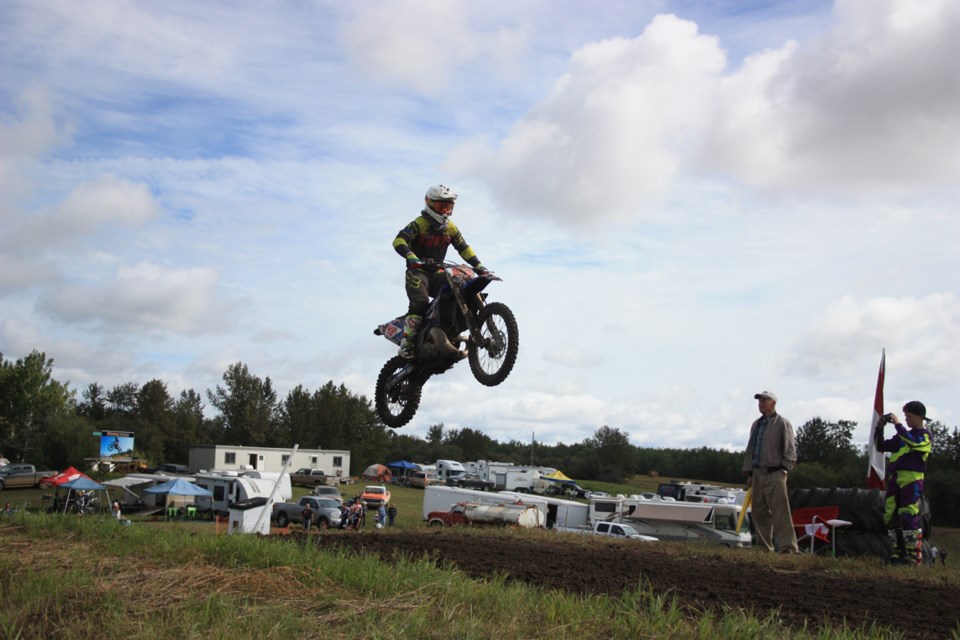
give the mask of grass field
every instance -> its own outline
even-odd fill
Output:
[[[0,493],[0,498],[21,510],[13,519],[0,520],[0,638],[14,640],[54,637],[68,639],[129,637],[150,638],[499,638],[702,638],[739,639],[746,638],[892,638],[901,636],[876,629],[807,630],[783,627],[775,615],[755,617],[741,610],[695,615],[681,609],[670,595],[640,590],[617,596],[583,596],[542,589],[497,578],[479,580],[415,557],[392,562],[297,544],[278,544],[275,537],[209,535],[226,530],[212,522],[155,522],[150,518],[135,520],[132,527],[118,527],[110,518],[58,516],[27,512],[47,506],[42,491],[17,490]],[[422,489],[390,487],[398,511],[397,530],[421,529]],[[827,571],[886,578],[883,569],[869,563],[838,562]],[[656,478],[628,485],[589,484],[590,489],[633,494],[655,488]],[[673,543],[663,547],[667,554],[702,558],[702,545]],[[960,585],[956,562],[938,573],[924,572],[923,579]],[[758,555],[710,547],[710,558],[738,554],[747,565],[760,561]],[[952,549],[960,549],[960,530],[942,530],[935,535]],[[346,485],[343,493],[352,496],[364,485]],[[309,492],[297,487],[295,498]]]

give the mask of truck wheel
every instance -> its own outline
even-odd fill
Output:
[[[289,518],[285,512],[281,512],[277,515],[276,520],[277,526],[282,528],[287,526],[289,522]]]
[[[444,523],[440,520],[431,520],[428,526],[433,527],[443,527]]]
[[[318,525],[317,523],[318,528],[322,530],[326,530],[331,527],[331,523],[327,520],[322,518],[318,521]]]

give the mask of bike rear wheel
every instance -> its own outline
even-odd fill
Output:
[[[421,397],[422,385],[410,376],[389,386],[394,375],[411,362],[399,356],[395,356],[386,362],[378,376],[375,392],[375,406],[378,417],[390,428],[399,428],[407,424],[413,417],[418,409]]]
[[[486,386],[496,386],[503,382],[511,372],[517,358],[519,346],[519,334],[517,322],[512,311],[504,303],[494,302],[483,307],[477,316],[481,338],[479,344],[471,343],[468,348],[468,357],[471,370],[476,380]]]

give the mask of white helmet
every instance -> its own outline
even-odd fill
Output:
[[[457,200],[457,194],[450,188],[444,185],[433,185],[427,191],[425,195],[425,212],[437,225],[442,227],[446,225],[448,216],[452,215],[452,204]],[[431,206],[431,202],[445,202],[452,203],[446,212],[435,211]]]

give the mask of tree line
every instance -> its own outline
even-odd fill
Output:
[[[473,428],[450,429],[441,424],[430,426],[425,439],[389,429],[378,418],[370,400],[330,381],[313,391],[299,385],[280,399],[269,377],[259,378],[240,361],[228,367],[217,387],[202,394],[190,388],[173,397],[163,381],[154,379],[142,384],[127,382],[108,389],[94,382],[78,392],[53,377],[53,359],[38,351],[12,362],[0,354],[0,452],[10,459],[61,469],[71,466],[88,469],[100,450],[94,431],[134,431],[137,454],[154,465],[165,462],[186,464],[190,446],[204,444],[286,447],[298,442],[304,448],[351,450],[351,474],[357,475],[367,464],[397,460],[429,462],[439,459],[504,461],[558,468],[572,478],[619,483],[635,475],[702,479],[725,484],[741,484],[743,452],[702,447],[694,449],[648,448],[631,445],[628,432],[606,425],[599,426],[592,436],[574,444],[512,440],[502,443]],[[842,420],[833,423],[816,416],[797,428],[798,465],[790,477],[790,487],[864,487],[867,466],[866,449],[851,442],[857,422]],[[926,489],[937,522],[960,525],[960,429],[933,422],[928,425],[934,437]],[[208,403],[215,416],[206,417]]]

